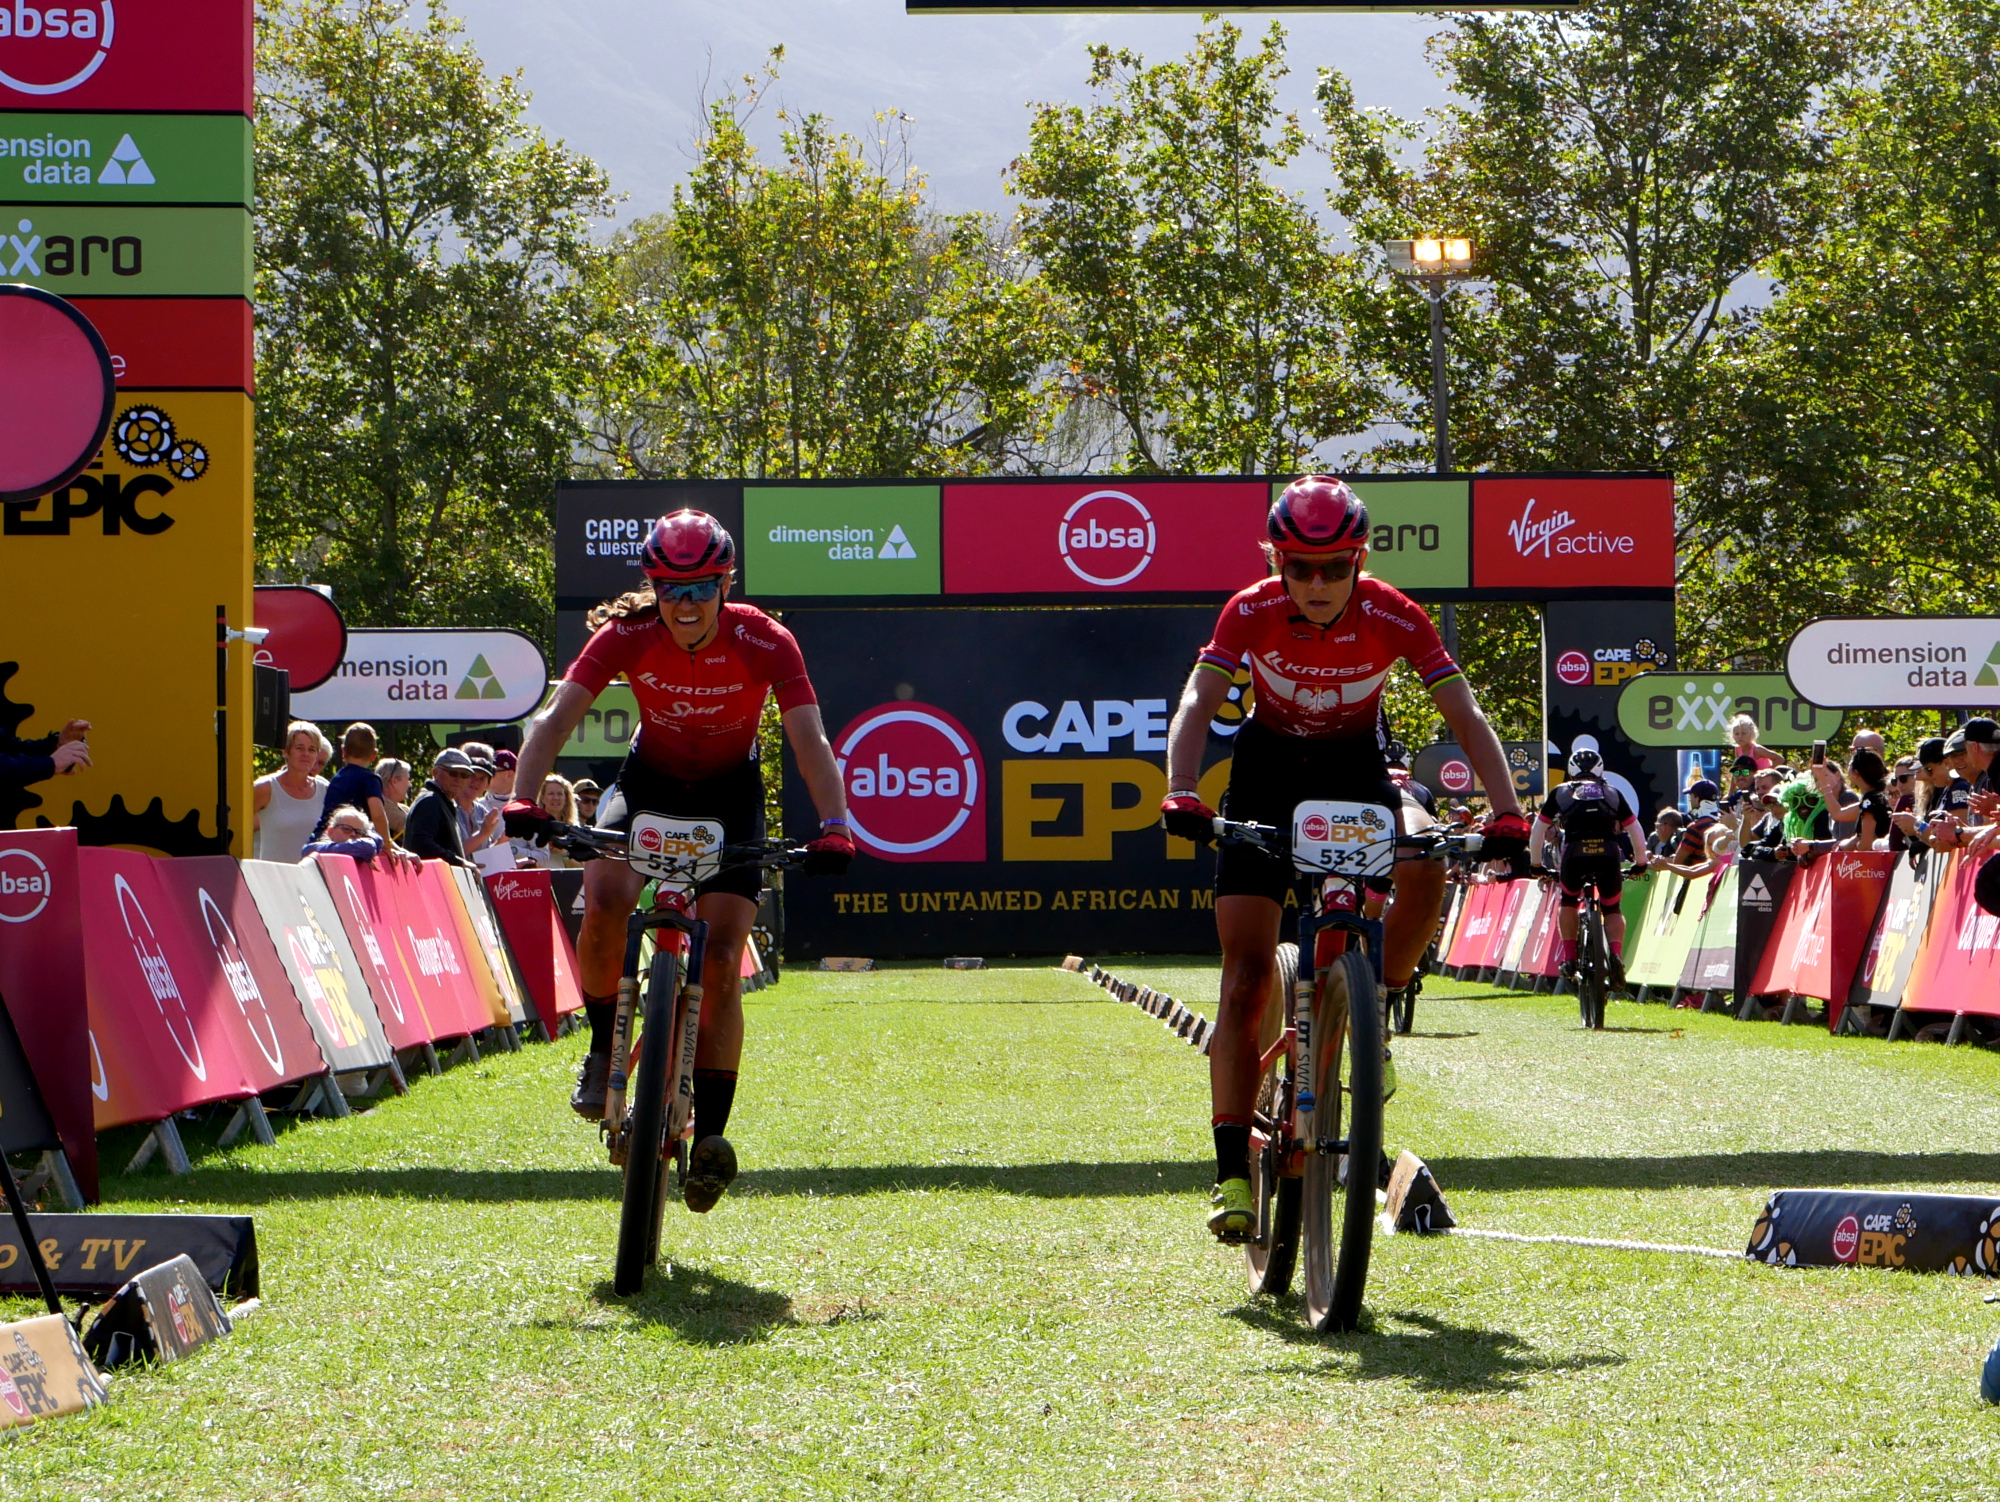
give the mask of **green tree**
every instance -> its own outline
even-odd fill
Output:
[[[976,472],[1024,458],[1045,434],[1048,410],[1038,372],[1049,360],[1044,301],[988,215],[941,215],[932,208],[897,115],[878,116],[879,137],[867,145],[836,132],[822,116],[781,114],[781,161],[760,160],[747,126],[776,76],[783,49],[775,49],[766,75],[707,108],[695,169],[666,212],[640,220],[618,241],[620,295],[636,309],[649,333],[623,383],[605,388],[595,419],[594,445],[613,474],[806,477]]]
[[[1822,233],[1771,258],[1766,269],[1779,285],[1773,304],[1718,358],[1716,374],[1735,400],[1728,421],[1718,424],[1703,463],[1715,480],[1695,496],[1694,522],[1722,540],[1707,571],[1686,581],[1684,611],[1726,651],[1763,663],[1777,663],[1793,630],[1815,615],[1994,611],[1994,536],[2000,532],[2000,68],[2000,12],[1978,0],[1917,0],[1898,14],[1892,45],[1877,78],[1841,91],[1834,105],[1835,151],[1818,188],[1824,208]]]
[[[331,583],[351,622],[374,624],[509,624],[545,633],[550,617],[552,482],[564,474],[582,430],[576,401],[596,377],[615,307],[593,289],[608,257],[590,238],[593,221],[611,208],[605,174],[523,123],[526,96],[517,78],[491,78],[438,0],[416,14],[399,0],[264,0],[258,19],[257,213],[258,391],[257,524],[260,566],[267,576]]]
[[[1037,260],[1065,327],[1069,394],[1110,415],[1120,467],[1138,471],[1281,472],[1297,469],[1323,441],[1362,429],[1378,402],[1351,356],[1348,322],[1358,277],[1354,258],[1334,252],[1309,209],[1270,180],[1305,148],[1305,134],[1296,116],[1278,111],[1275,84],[1286,73],[1284,33],[1275,23],[1256,49],[1245,52],[1239,27],[1205,26],[1187,58],[1149,67],[1132,51],[1092,47],[1090,84],[1106,96],[1092,106],[1048,105],[1036,109],[1027,152],[1008,169],[1009,190],[1024,201],[1018,217],[1023,247]]]

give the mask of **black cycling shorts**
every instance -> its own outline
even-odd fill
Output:
[[[634,814],[644,812],[667,816],[715,819],[722,825],[725,845],[761,842],[765,837],[764,786],[759,762],[752,760],[710,778],[692,781],[674,778],[648,765],[635,755],[628,755],[614,784],[601,797],[595,824],[603,828],[628,831]],[[696,889],[697,897],[713,892],[733,893],[756,903],[761,895],[762,871],[753,865],[726,871]]]
[[[1403,795],[1388,775],[1381,749],[1372,734],[1349,738],[1300,738],[1272,732],[1252,718],[1243,724],[1236,737],[1229,784],[1220,811],[1231,820],[1276,826],[1289,847],[1294,809],[1300,801],[1323,799],[1374,803],[1400,817]],[[1246,844],[1220,847],[1215,880],[1215,896],[1255,895],[1283,903],[1287,891],[1309,889],[1310,878],[1297,873],[1289,858],[1276,858]]]
[[[1565,909],[1579,906],[1585,886],[1594,887],[1601,907],[1608,912],[1618,912],[1621,903],[1624,861],[1621,854],[1622,841],[1591,841],[1585,843],[1607,845],[1605,850],[1575,851],[1566,848],[1558,868],[1559,902]]]

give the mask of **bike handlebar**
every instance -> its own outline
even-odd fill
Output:
[[[625,831],[567,824],[552,819],[547,826],[546,843],[562,849],[580,860],[599,858],[624,859],[630,856],[630,835]],[[767,870],[791,869],[803,864],[810,853],[803,847],[792,847],[779,839],[723,846],[717,853],[718,870],[731,870],[755,866]]]
[[[1476,859],[1484,841],[1484,835],[1478,830],[1455,831],[1432,829],[1409,834],[1397,834],[1395,844],[1399,859],[1408,852],[1410,858],[1445,859],[1455,856]],[[1219,844],[1250,845],[1278,858],[1289,859],[1291,854],[1284,832],[1276,827],[1243,821],[1232,821],[1218,815],[1214,821],[1215,838]]]

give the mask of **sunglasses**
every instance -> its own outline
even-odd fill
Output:
[[[350,823],[342,823],[330,826],[329,830],[331,834],[349,839],[358,839],[363,837],[365,832],[360,828]]]
[[[1316,577],[1322,577],[1328,582],[1339,582],[1348,579],[1354,570],[1354,561],[1349,556],[1327,560],[1292,559],[1284,563],[1283,574],[1286,579],[1303,584],[1312,582]]]
[[[681,583],[670,583],[654,580],[654,590],[657,599],[675,603],[691,602],[704,603],[714,600],[719,594],[723,581],[719,575]]]

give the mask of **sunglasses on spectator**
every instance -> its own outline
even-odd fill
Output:
[[[688,602],[705,603],[716,599],[723,581],[719,575],[680,583],[669,583],[655,580],[654,587],[656,598],[676,603]]]
[[[1322,577],[1329,582],[1345,581],[1354,571],[1354,560],[1348,557],[1321,560],[1295,559],[1287,561],[1283,568],[1284,577],[1294,582],[1309,583],[1316,577]]]
[[[358,826],[348,822],[343,822],[329,827],[329,833],[338,837],[349,839],[356,839],[363,838],[366,832]]]

